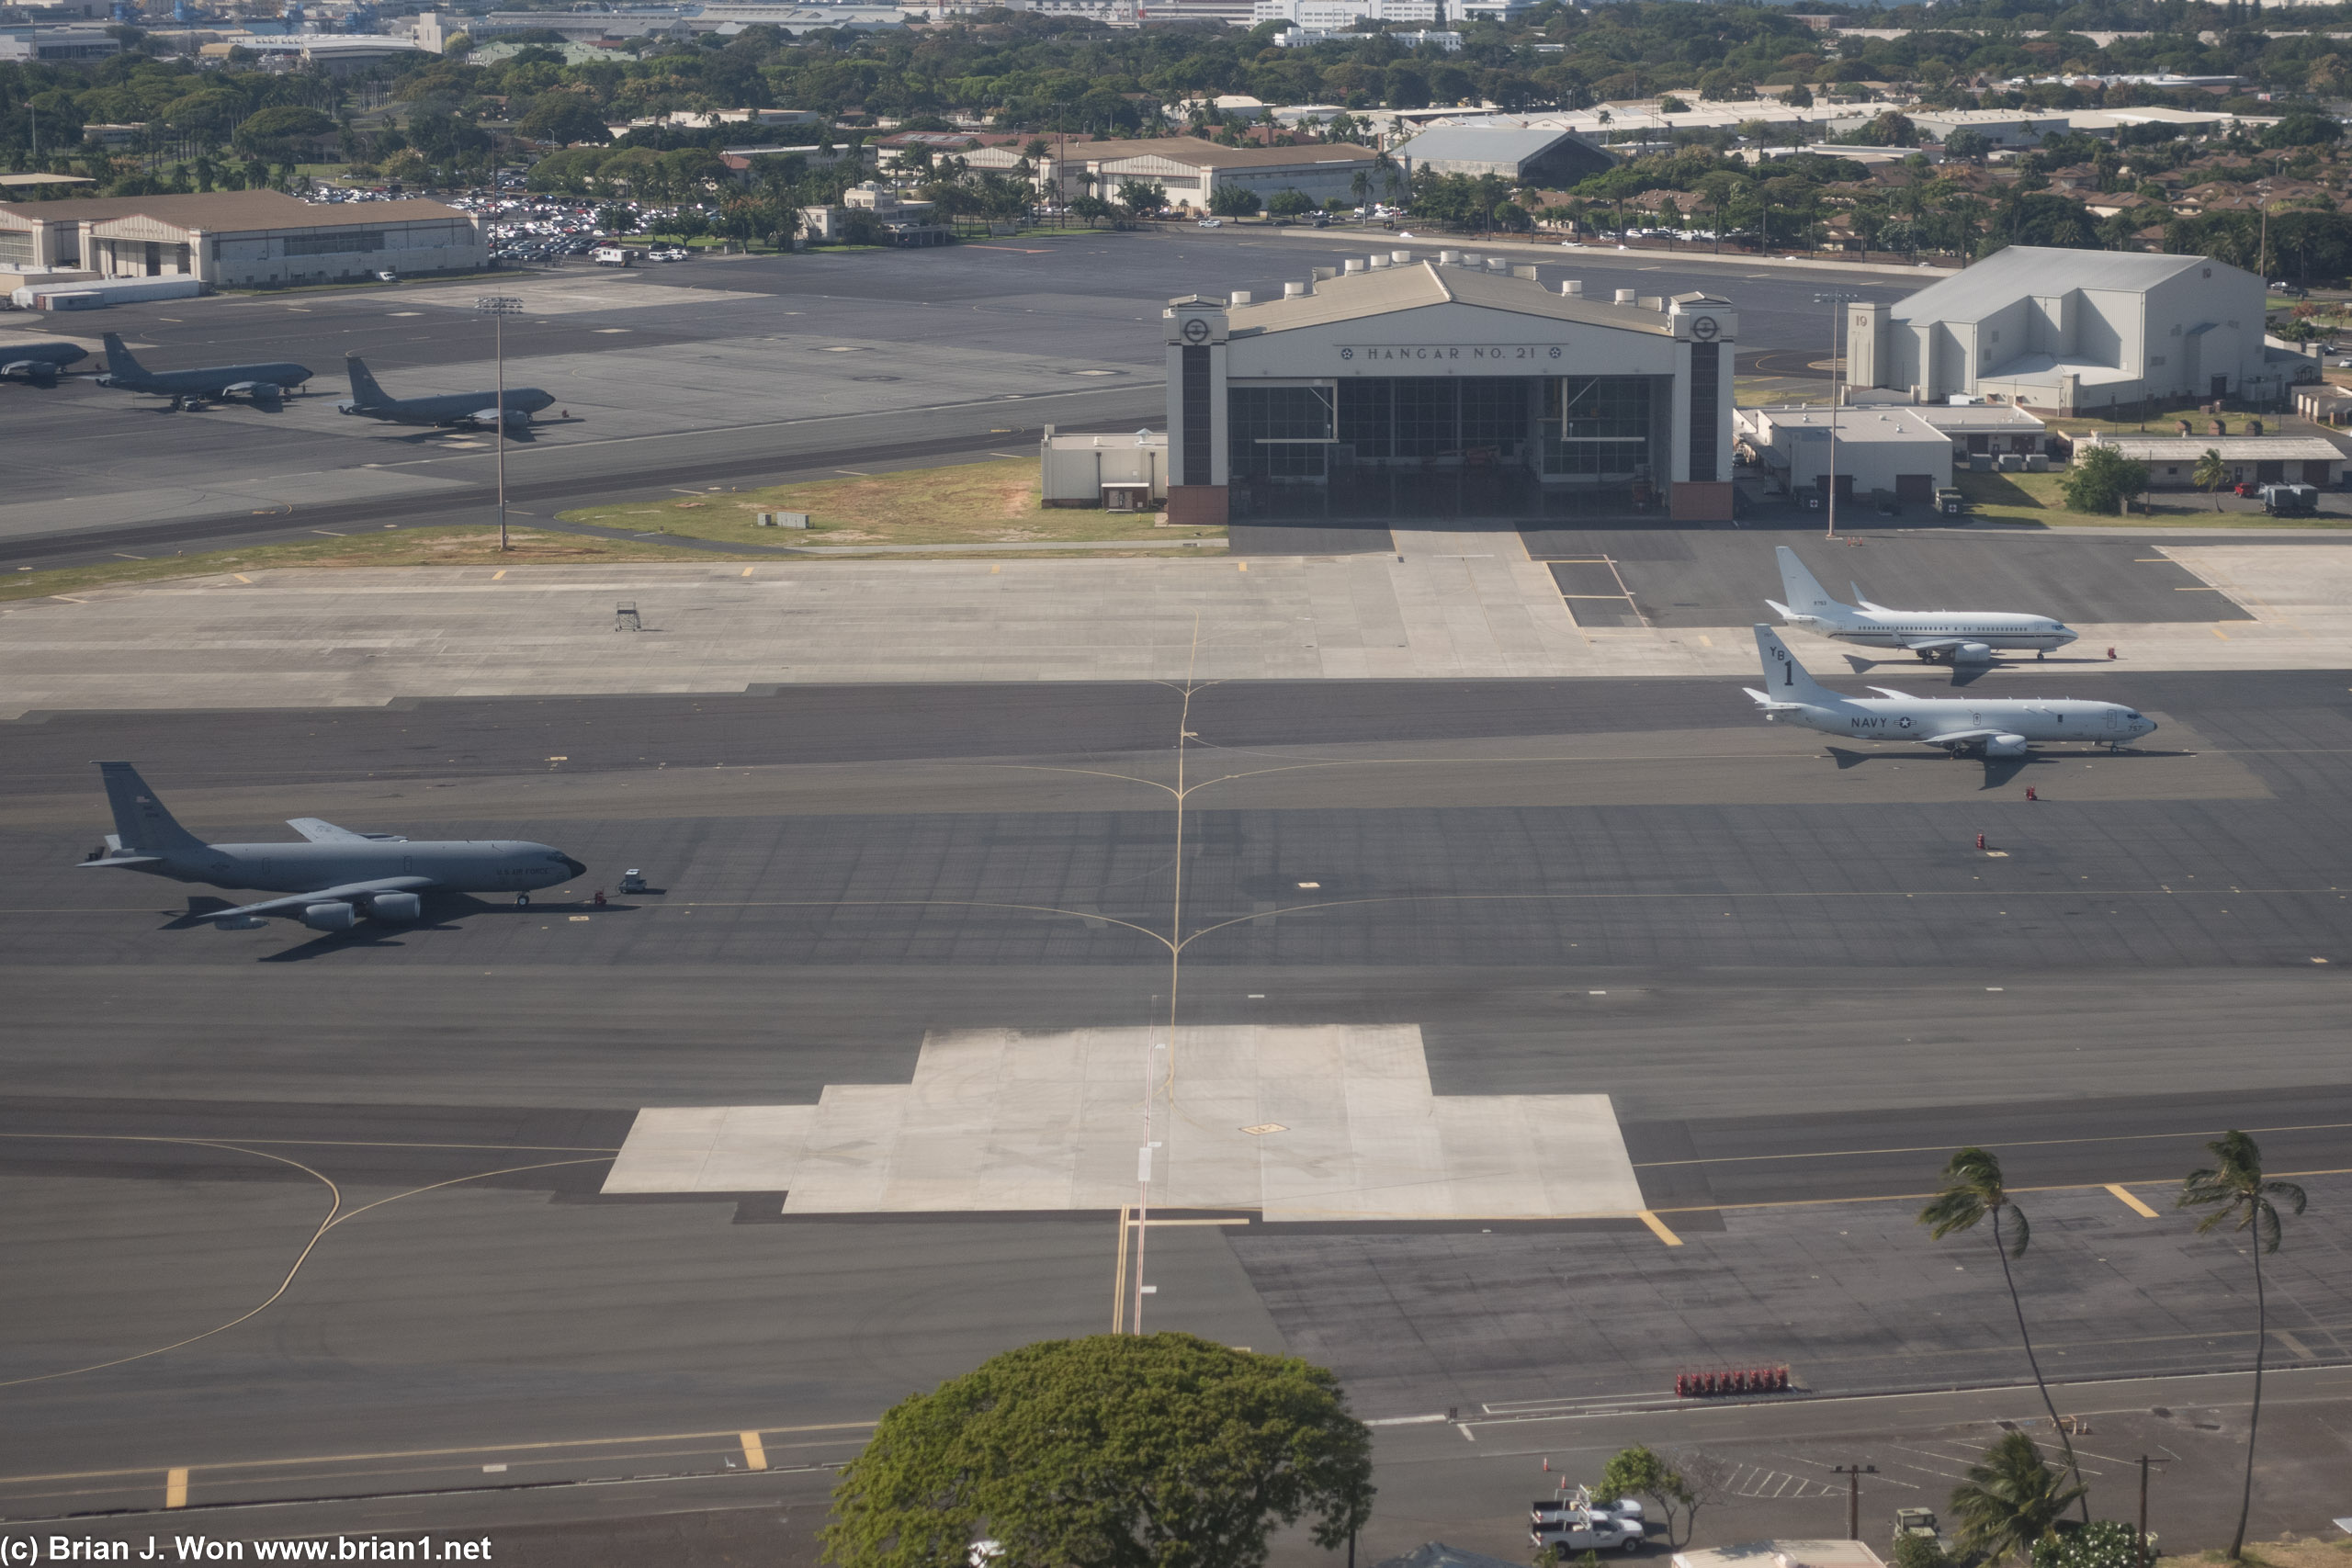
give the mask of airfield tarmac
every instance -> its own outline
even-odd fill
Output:
[[[2047,1355],[2076,1378],[2225,1371],[2248,1351],[2235,1251],[2168,1214],[2168,1188],[2223,1126],[2256,1129],[2275,1170],[2309,1173],[2316,1208],[2274,1266],[2274,1322],[2296,1366],[2352,1360],[2336,1199],[2352,1099],[2340,1073],[2340,969],[2352,961],[2341,680],[2320,673],[2111,676],[2184,746],[2035,763],[2042,802],[1951,789],[1974,765],[1883,757],[1850,767],[1726,707],[1721,682],[1225,682],[1187,694],[1162,683],[777,689],[770,695],[429,702],[380,711],[62,715],[12,728],[4,833],[13,1090],[5,1122],[8,1425],[0,1503],[11,1516],[157,1504],[177,1469],[198,1503],[485,1484],[720,1468],[736,1444],[656,1435],[759,1432],[774,1466],[842,1458],[882,1406],[1001,1347],[1109,1326],[1119,1224],[1107,1210],[789,1215],[777,1190],[609,1193],[606,1172],[648,1106],[800,1106],[845,1087],[907,1083],[927,1040],[958,1030],[1140,1030],[1180,985],[1179,1031],[1417,1028],[1438,1096],[1608,1095],[1644,1215],[1283,1225],[1240,1211],[1175,1213],[1151,1230],[1148,1323],[1308,1354],[1340,1370],[1367,1416],[1564,1409],[1657,1393],[1683,1365],[1787,1360],[1822,1395],[2014,1382],[2018,1369],[1986,1258],[1928,1242],[1909,1217],[1952,1145],[1996,1145],[2041,1223],[2025,1285]],[[174,929],[180,890],[77,873],[72,860],[100,826],[86,757],[125,755],[201,830],[269,837],[276,818],[313,810],[360,829],[543,837],[597,868],[648,867],[657,897],[457,910],[424,927],[349,937]],[[1188,768],[1283,778],[1276,794],[1168,797],[1182,739]]]
[[[313,369],[311,390],[275,412],[230,405],[187,414],[72,377],[54,390],[0,386],[0,418],[10,436],[8,496],[0,505],[0,563],[59,565],[289,538],[345,528],[489,519],[494,452],[486,434],[422,431],[337,416],[344,353],[358,352],[394,396],[492,387],[491,337],[470,305],[481,293],[514,294],[526,304],[503,330],[508,384],[543,387],[557,401],[529,441],[508,449],[509,511],[541,520],[562,507],[730,484],[750,486],[1034,450],[1043,426],[1125,431],[1165,423],[1163,334],[1157,315],[1166,299],[1197,291],[1278,294],[1281,284],[1381,243],[1434,255],[1437,245],[1408,239],[1229,231],[1086,234],[869,254],[719,259],[624,270],[575,266],[367,290],[324,290],[113,308],[105,320],[147,364],[165,367],[286,357]],[[1575,276],[1668,294],[1703,288],[1740,307],[1742,367],[1807,377],[1826,333],[1817,270],[1581,250],[1536,256],[1546,282]],[[1838,279],[1849,293],[1892,300],[1919,285],[1902,271],[1862,270]],[[22,327],[98,344],[85,322],[47,321]]]
[[[1308,1033],[1425,1077],[1366,1108],[1301,1081],[1249,1127],[1211,1097],[1219,1149],[1313,1146],[1332,1189],[1374,1193],[1402,1168],[1354,1134],[1406,1103],[1608,1105],[1568,1177],[1631,1171],[1639,1200],[1483,1210],[1500,1167],[1441,1148],[1419,1219],[1281,1221],[1241,1202],[1155,1216],[1145,1323],[1323,1360],[1382,1428],[1383,1552],[1438,1535],[1503,1551],[1544,1452],[1679,1431],[1654,1405],[1679,1369],[1789,1362],[1804,1396],[1707,1419],[1749,1472],[1733,1512],[1750,1533],[1838,1533],[1829,1462],[1914,1463],[1930,1493],[1992,1421],[2031,1416],[2006,1301],[1980,1237],[1932,1244],[1911,1218],[1953,1146],[1996,1146],[2037,1224],[2019,1278],[2048,1363],[2132,1441],[2199,1456],[2189,1491],[2224,1480],[2250,1351],[2241,1254],[2171,1211],[2172,1184],[2232,1125],[2314,1196],[2269,1271],[2280,1388],[2334,1389],[2352,1358],[2341,972],[2352,960],[2341,550],[2327,543],[1885,534],[1848,550],[1801,545],[1827,583],[2036,601],[2123,637],[2125,659],[2005,666],[1988,690],[2071,682],[2163,720],[2144,754],[2060,751],[1994,769],[1758,725],[1745,635],[1772,539],[1709,530],[1497,534],[1408,527],[1351,556],[1245,529],[1230,560],[684,567],[515,574],[266,574],[15,606],[0,616],[0,862],[10,1098],[0,1105],[0,1514],[16,1519],[321,1497],[318,1529],[595,1515],[629,1493],[507,1489],[650,1475],[694,1508],[752,1484],[797,1518],[889,1403],[1019,1342],[1111,1326],[1123,1225],[1091,1188],[977,1213],[889,1207],[904,1181],[1001,1176],[1037,1148],[1035,1121],[924,1103],[953,1158],[901,1138],[832,1152],[884,1195],[864,1211],[792,1213],[786,1164],[629,1192],[610,1179],[645,1111],[744,1113],[773,1129],[828,1102],[904,1100],[932,1052],[982,1034],[1145,1052]],[[189,930],[187,889],[75,869],[106,823],[91,758],[127,757],[198,832],[271,839],[297,814],[369,830],[544,838],[593,866],[576,896],[641,866],[658,895],[519,908],[458,901],[413,930]],[[1014,420],[973,402],[949,425],[879,377],[917,359],[903,275],[881,270],[828,320],[896,345],[808,358],[798,397],[845,400],[762,436],[654,423],[543,482],[625,485],[728,453],[749,481],[832,461],[850,421],[876,443],[1001,443]],[[975,263],[1038,270],[1037,299],[962,307],[1044,399],[1071,311],[1300,275],[1321,242],[1166,238],[1166,276],[1016,249]],[[385,435],[230,413],[54,432],[62,468],[112,442],[109,482],[150,493],[225,426],[341,486]],[[401,302],[407,290],[250,305],[253,347],[353,341],[386,378],[474,355],[473,323]],[[544,311],[547,370],[630,319],[712,355],[712,406],[742,400],[721,324],[797,308],[781,286],[760,299]],[[124,522],[59,490],[8,549],[19,562],[121,547]],[[481,450],[420,459],[427,490],[293,503],[393,509],[480,494]],[[2298,1475],[2349,1458],[2316,1397],[2279,1393]],[[763,292],[751,263],[565,286]],[[2324,1486],[2267,1491],[2258,1524],[2318,1528]],[[1810,638],[1801,651],[1835,685],[1949,681],[1913,664],[1858,676]],[[166,525],[192,544],[274,521],[197,506]],[[628,638],[607,629],[616,592],[676,629]],[[2163,1523],[2168,1544],[2208,1544],[2218,1503]],[[1813,321],[1808,276],[1781,279],[1790,343]],[[1158,346],[1146,323],[1129,360],[1141,406]],[[1959,1386],[1975,1404],[1901,1405],[1898,1395]],[[412,367],[376,357],[394,332],[417,333]]]

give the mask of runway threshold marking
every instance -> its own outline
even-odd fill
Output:
[[[1678,1247],[1683,1245],[1681,1239],[1654,1213],[1646,1209],[1639,1212],[1638,1216],[1645,1226],[1667,1247]]]
[[[2159,1217],[2158,1213],[2120,1184],[2106,1184],[2105,1190],[2142,1217],[2151,1219]]]
[[[739,1435],[746,1466],[751,1471],[764,1471],[768,1469],[768,1462],[760,1432],[747,1429]]]
[[[184,1467],[169,1469],[166,1472],[166,1480],[164,1506],[167,1510],[184,1508],[187,1502],[189,1470]]]

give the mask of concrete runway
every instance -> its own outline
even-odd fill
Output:
[[[0,1509],[15,1516],[157,1504],[176,1468],[198,1504],[720,1471],[756,1430],[774,1466],[838,1461],[890,1401],[1013,1343],[1108,1326],[1116,1225],[1109,1213],[784,1218],[761,1194],[601,1197],[604,1170],[643,1106],[807,1103],[829,1085],[906,1083],[929,1030],[1130,1026],[1166,1004],[1170,919],[1185,934],[1182,1018],[1198,1024],[1419,1024],[1438,1094],[1608,1094],[1658,1231],[1634,1221],[1171,1226],[1152,1231],[1150,1323],[1313,1356],[1341,1371],[1364,1415],[1588,1413],[1657,1395],[1679,1367],[1786,1359],[1823,1395],[2015,1382],[2018,1356],[1980,1237],[1934,1245],[1910,1218],[1952,1146],[1998,1146],[2038,1223],[2024,1284],[2049,1357],[2074,1377],[2187,1375],[2239,1367],[2250,1350],[2234,1250],[2170,1213],[2169,1188],[2224,1126],[2246,1126],[2315,1199],[2273,1269],[2277,1356],[2297,1368],[2350,1361],[2339,974],[2352,960],[2341,681],[2322,674],[2114,676],[2197,754],[2093,759],[2094,794],[1977,801],[1968,765],[1770,757],[1716,682],[1233,682],[1182,697],[1162,686],[779,689],[773,696],[432,702],[380,712],[68,716],[11,727],[0,818],[11,1096],[0,1113],[0,1238],[8,1247]],[[607,906],[449,907],[422,927],[337,936],[173,929],[187,890],[74,869],[104,822],[87,757],[135,757],[164,800],[209,835],[262,835],[300,812],[368,829],[542,836],[610,874],[642,865],[663,893]],[[1193,773],[1247,773],[1175,808],[1167,795],[1180,728]]]
[[[59,389],[0,388],[8,453],[1,461],[0,563],[42,567],[311,536],[311,530],[489,518],[492,455],[484,437],[336,418],[344,353],[358,352],[396,396],[491,387],[490,341],[469,305],[478,293],[512,292],[528,303],[505,333],[509,380],[554,393],[560,415],[509,454],[509,504],[530,514],[718,483],[751,485],[1033,449],[1041,425],[1122,430],[1165,422],[1159,308],[1166,299],[1198,290],[1268,292],[1369,244],[1345,235],[1198,232],[1080,235],[927,252],[717,260],[621,271],[577,266],[471,283],[166,302],[109,310],[103,323],[158,368],[284,356],[313,369],[310,391],[277,413],[233,406],[187,414],[72,377]],[[1744,350],[1802,344],[1826,312],[1811,308],[1812,272],[1578,253],[1544,263],[1545,279],[1580,275],[1670,293],[1703,287],[1740,304]],[[1910,288],[1867,273],[1850,290],[1897,299]],[[96,344],[77,321],[64,335]]]

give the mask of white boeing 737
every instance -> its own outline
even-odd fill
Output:
[[[1870,647],[1910,649],[1924,661],[1954,664],[1988,663],[1996,649],[2034,649],[2039,657],[2075,640],[2078,635],[2055,618],[2014,613],[1895,610],[1871,603],[1851,584],[1859,607],[1834,601],[1789,546],[1775,547],[1788,603],[1766,601],[1786,623],[1836,640]]]
[[[2119,749],[2155,730],[2158,724],[2122,704],[2066,699],[1970,699],[1917,697],[1879,686],[1880,698],[1849,698],[1820,686],[1769,626],[1754,626],[1768,689],[1745,689],[1770,721],[1782,718],[1820,732],[1855,739],[1911,740],[1990,759],[2027,757],[2033,742],[2077,740]]]

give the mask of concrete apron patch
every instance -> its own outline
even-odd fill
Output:
[[[1256,1210],[1269,1222],[1635,1217],[1645,1208],[1610,1098],[1606,1094],[1434,1096],[1419,1026],[1186,1027],[1169,1032],[1146,1028],[950,1031],[927,1033],[910,1085],[828,1085],[817,1104],[641,1109],[602,1190],[605,1194],[785,1191],[784,1214],[1111,1210],[1136,1201],[1147,1076],[1153,1094],[1151,1201],[1156,1208]]]

